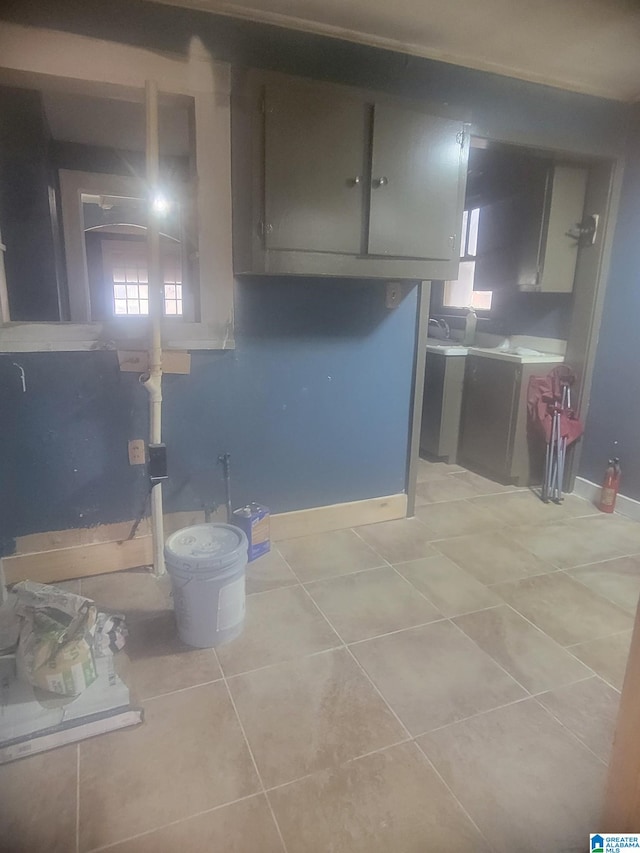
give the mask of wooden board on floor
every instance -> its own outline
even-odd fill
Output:
[[[147,535],[129,540],[88,544],[37,553],[11,556],[2,559],[6,582],[10,584],[26,579],[47,583],[79,577],[83,577],[147,565],[152,561],[151,537]]]
[[[84,545],[125,540],[129,537],[135,521],[129,520],[122,522],[94,526],[86,528],[74,528],[66,530],[45,532],[27,535],[17,538],[15,555],[33,554]],[[204,522],[204,511],[186,511],[164,514],[165,536],[184,527]],[[137,527],[136,538],[151,534],[150,519],[145,516]],[[223,517],[216,515],[216,520],[224,521]]]
[[[635,833],[640,832],[640,739],[638,735],[638,722],[640,718],[640,603],[637,611],[620,703],[608,775],[603,816],[597,830],[610,834]]]
[[[152,559],[152,546],[148,519],[144,519],[138,527],[135,538],[128,540],[134,522],[130,521],[81,529],[40,533],[18,538],[16,542],[16,553],[2,560],[7,583],[14,583],[26,579],[48,583],[151,565]],[[389,496],[277,514],[271,516],[271,536],[274,541],[406,517],[407,497],[404,493]],[[203,511],[168,513],[164,518],[166,535],[185,527],[205,521]],[[223,521],[224,510],[220,508],[214,520]]]

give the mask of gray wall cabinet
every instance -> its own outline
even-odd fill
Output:
[[[274,73],[238,70],[234,77],[232,108],[234,221],[234,263],[236,273],[326,275],[368,278],[440,279],[456,278],[459,260],[460,231],[470,137],[462,121],[427,112],[422,105],[331,84],[313,82]]]
[[[526,211],[519,263],[518,285],[521,290],[548,293],[571,293],[573,288],[579,244],[569,233],[583,218],[588,172],[583,166],[558,164],[550,166],[536,183],[528,197],[520,200]]]
[[[535,434],[529,435],[527,419],[527,392],[530,376],[545,375],[558,365],[554,363],[524,364],[469,354],[466,360],[458,460],[461,464],[503,482],[523,486],[540,483],[543,469],[544,445]]]

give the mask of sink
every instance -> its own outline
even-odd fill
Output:
[[[440,352],[445,355],[467,355],[467,347],[464,347],[460,342],[449,339],[443,340],[441,339],[427,338],[426,345],[427,351],[435,352],[434,351]]]

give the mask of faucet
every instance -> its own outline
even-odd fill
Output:
[[[444,338],[449,340],[450,336],[450,328],[448,323],[443,319],[437,319],[430,318],[427,325],[433,325],[440,330],[444,331]]]

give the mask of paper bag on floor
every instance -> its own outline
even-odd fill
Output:
[[[93,653],[93,645],[96,628],[97,612],[95,605],[90,600],[54,587],[28,581],[15,585],[12,591],[18,596],[16,611],[22,618],[16,660],[18,678],[44,690],[67,696],[77,695],[97,679]]]

